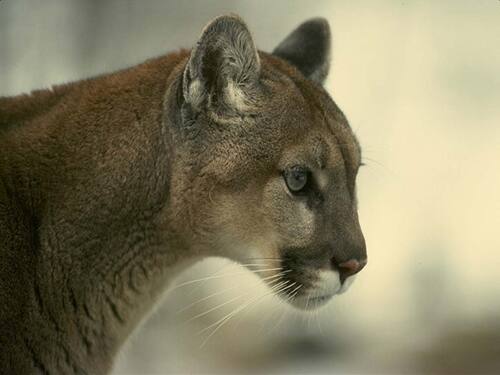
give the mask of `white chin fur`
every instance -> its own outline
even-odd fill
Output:
[[[342,294],[346,292],[352,284],[354,281],[356,277],[355,275],[348,277],[344,282],[341,288],[337,294]]]
[[[315,284],[315,288],[312,294],[323,295],[329,295],[333,296],[339,292],[342,286],[340,281],[340,277],[338,272],[334,270],[322,270],[318,272],[319,280]]]
[[[306,294],[296,298],[292,302],[293,305],[304,310],[311,310],[317,308],[326,304],[334,295],[346,292],[355,279],[355,276],[348,277],[342,285],[341,283],[339,273],[333,270],[326,271],[319,271],[318,276],[319,278],[312,289]]]

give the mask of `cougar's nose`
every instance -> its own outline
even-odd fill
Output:
[[[337,234],[336,239],[336,243],[333,243],[331,255],[331,264],[332,268],[338,271],[340,276],[340,281],[343,283],[348,277],[356,274],[362,270],[367,264],[367,256],[365,239],[357,222],[357,226],[352,230]]]
[[[337,270],[339,273],[341,283],[343,283],[348,277],[356,274],[362,270],[367,263],[367,259],[365,258],[361,260],[353,259],[355,258],[339,263],[333,257],[332,262],[333,268]]]
[[[337,267],[342,279],[344,280],[348,277],[353,275],[359,272],[364,268],[367,263],[367,259],[366,258],[362,260],[352,259],[338,264]]]

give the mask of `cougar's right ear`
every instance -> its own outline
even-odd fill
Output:
[[[314,18],[301,24],[278,45],[273,52],[273,54],[287,61],[299,69],[305,77],[317,82],[323,84],[328,74],[330,62],[330,47],[331,43],[330,28],[327,20],[323,18]]]
[[[258,54],[250,33],[244,22],[237,15],[224,15],[215,19],[206,26],[199,40],[192,51],[183,75],[183,94],[186,101],[196,111],[215,111],[219,114],[226,112],[241,113],[251,108],[254,102],[260,74],[260,63]]]

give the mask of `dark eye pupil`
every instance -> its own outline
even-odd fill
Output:
[[[288,187],[291,192],[298,192],[306,186],[307,182],[307,173],[304,169],[295,167],[288,171],[285,176],[286,183]]]

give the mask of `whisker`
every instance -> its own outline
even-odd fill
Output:
[[[290,300],[294,299],[297,295],[299,291],[298,290],[291,296]],[[302,285],[299,286],[302,287]],[[300,289],[299,287],[298,289]]]
[[[278,305],[278,307],[281,307],[281,313],[278,319],[272,327],[266,331],[266,335],[269,337],[272,332],[276,329],[278,325],[280,325],[287,311],[287,309],[282,305]],[[264,325],[262,325],[261,329],[265,328],[264,327]],[[272,320],[272,317],[271,318]]]
[[[315,315],[316,311],[312,310],[314,311],[310,311],[308,315],[308,321],[307,325],[309,330],[311,329],[311,324],[312,326]],[[313,294],[313,295],[309,297],[310,299],[318,297],[320,295],[320,291],[316,290]]]
[[[277,278],[280,278],[286,274],[288,272],[284,271],[277,274],[269,276],[262,278],[258,279],[261,281],[265,281],[270,280]]]
[[[200,299],[189,304],[183,308],[177,311],[176,314],[179,314],[189,309],[194,306],[219,295],[226,293],[230,291],[239,287],[239,285],[235,285],[231,287],[224,290],[213,293]],[[278,281],[273,279],[278,279],[282,277],[286,273],[290,270],[286,270],[276,274],[258,279],[260,281],[267,281],[271,280],[269,283],[271,286],[273,282]],[[226,304],[222,304],[213,309],[207,312],[210,312],[225,305]],[[196,319],[194,317],[190,319]],[[231,303],[234,299],[230,301]]]
[[[363,164],[369,166],[374,164],[378,166],[391,172],[392,172],[392,170],[382,163],[377,161],[377,160],[364,156],[363,159]]]
[[[244,260],[251,260],[249,261],[258,260],[267,260],[265,261],[269,260],[282,261],[282,258],[276,257],[263,257],[259,258],[244,258]]]
[[[259,262],[260,263],[255,263],[255,265],[269,264],[267,263],[269,262],[265,259],[253,258],[246,258],[245,261]],[[253,265],[253,263],[240,263],[236,262],[233,264],[237,264],[242,266]],[[269,265],[271,265],[270,263]]]
[[[200,303],[214,297],[225,293],[229,291],[237,288],[241,286],[235,285],[231,287],[221,291],[211,294],[191,303],[176,312],[178,314],[179,314]],[[285,274],[285,272],[280,272],[280,273],[262,278],[258,279],[260,281],[265,281],[275,279],[275,278],[279,278]]]
[[[216,271],[209,274],[208,276],[214,276],[220,274],[220,273],[231,265],[230,263],[226,263],[221,267],[219,267]],[[198,285],[197,287],[193,288],[191,288],[191,290],[188,294],[187,292],[187,296],[190,296],[200,289],[202,285]]]
[[[294,286],[293,284],[287,285],[290,281],[286,281],[278,284],[273,288],[271,292],[265,294],[259,297],[254,298],[239,308],[235,310],[222,319],[199,332],[201,333],[206,330],[210,328],[220,322],[220,326],[217,326],[207,339],[213,335],[219,328],[233,316],[239,312],[245,309],[254,303],[261,301],[263,298],[272,294],[281,292]]]
[[[238,322],[236,322],[235,327],[237,327],[243,318],[243,314]],[[284,271],[283,272],[283,273],[291,271],[292,270],[286,270]],[[281,280],[273,280],[273,282],[276,282]],[[275,293],[274,292],[274,291],[268,294],[267,295]],[[291,280],[288,280],[288,284],[290,281]],[[270,289],[273,290],[272,286]],[[257,305],[256,303],[255,307]],[[249,310],[245,311],[248,312],[248,311]],[[275,286],[277,286],[276,284]]]
[[[315,315],[317,323],[318,328],[321,335],[321,336],[325,337],[325,335],[323,331],[319,315],[320,314],[319,310],[317,310]]]
[[[183,308],[177,311],[176,313],[179,314],[202,302],[214,297],[225,293],[238,287],[238,284],[227,289],[211,294],[205,297],[193,302],[189,304]]]
[[[190,322],[196,319],[206,315],[213,311],[218,309],[235,301],[243,297],[245,295],[240,295],[216,306],[209,309],[190,318],[186,321],[184,322],[186,323]]]
[[[301,283],[300,285],[296,287],[296,288],[289,292],[287,292],[288,298],[284,301],[289,301],[294,298],[297,294],[299,289],[303,286]]]
[[[306,328],[308,328],[308,318],[309,318],[305,313],[303,316],[303,321],[305,324]],[[307,297],[305,309],[307,312],[309,305],[309,304],[311,297],[309,294]]]
[[[176,313],[179,314],[200,303],[214,297],[227,292],[231,290],[239,287],[239,285],[235,285],[229,288],[212,294],[208,296],[202,298],[188,305]],[[238,297],[214,307],[205,312],[193,317],[186,321],[186,323],[209,313],[227,304],[232,303]],[[277,273],[279,274],[269,276],[259,279],[261,281],[266,281],[271,280],[269,283],[271,285],[275,282],[279,281],[280,277],[284,275],[284,272]],[[272,280],[277,278],[278,280]],[[245,294],[239,297],[243,297]]]
[[[171,290],[172,291],[184,286],[193,284],[199,282],[209,280],[222,278],[232,276],[236,276],[240,275],[247,274],[248,270],[243,272],[229,273],[228,274],[220,275],[215,275],[202,278],[188,281],[179,284],[173,287]],[[282,270],[282,266],[277,268],[272,268],[255,270],[251,270],[251,272],[257,273],[273,271],[278,270]]]
[[[243,267],[256,266],[272,266],[272,265],[265,263],[248,263],[244,264],[237,264]]]
[[[211,337],[232,317],[239,312],[243,310],[249,306],[254,302],[260,300],[265,297],[271,294],[278,293],[291,287],[294,285],[288,285],[290,281],[285,281],[280,283],[279,283],[272,288],[271,287],[272,291],[263,295],[253,298],[245,304],[234,310],[225,316],[214,323],[213,323],[199,332],[200,334],[206,331],[215,326],[215,328],[204,341],[201,346],[202,348],[206,344]]]
[[[266,332],[267,336],[269,337],[271,333],[281,322],[287,311],[285,307],[283,307],[283,305],[278,304],[275,309],[271,316],[271,320],[274,315],[274,313],[276,310],[280,311],[279,309],[281,309],[281,314],[280,315],[277,322],[268,330]],[[302,285],[300,285],[290,291],[291,290],[287,290],[284,294],[288,297],[284,300],[286,302],[290,301],[294,292],[298,291]],[[264,320],[263,324],[261,325],[260,329],[261,333],[265,326],[266,321]]]
[[[285,307],[282,307],[282,313],[278,320],[267,332],[268,335],[282,323],[283,319],[288,311]],[[303,285],[301,284],[292,290],[287,292],[288,297],[285,299],[285,303],[290,301],[298,294],[299,290]]]

